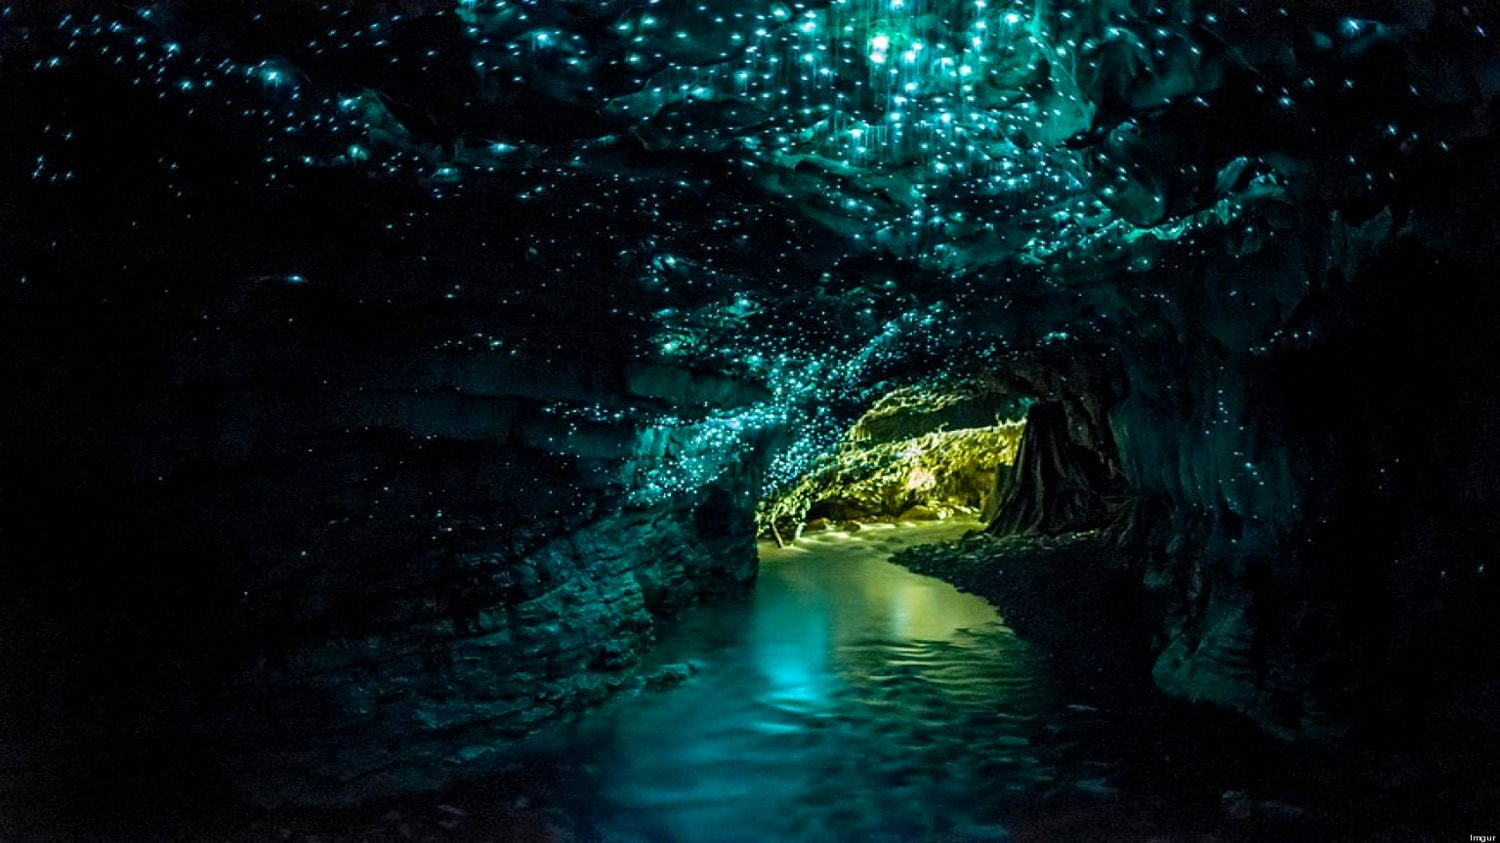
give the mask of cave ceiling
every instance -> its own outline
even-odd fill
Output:
[[[811,2],[632,0],[493,0],[285,3],[166,0],[154,3],[20,3],[0,7],[13,74],[25,62],[37,109],[29,190],[116,191],[111,214],[157,232],[163,250],[191,220],[222,222],[213,265],[259,284],[313,287],[399,305],[442,298],[472,315],[421,339],[542,361],[593,353],[714,371],[765,383],[769,399],[723,412],[718,436],[791,420],[804,431],[803,459],[834,439],[850,412],[904,373],[980,365],[1018,347],[1068,342],[1110,348],[1174,319],[1180,293],[1162,279],[1210,255],[1251,255],[1296,228],[1298,214],[1337,212],[1362,223],[1399,202],[1417,174],[1485,133],[1496,77],[1487,6],[1396,2],[1227,3],[1036,0],[842,0]],[[1272,318],[1229,340],[1245,349],[1268,347],[1286,326]]]

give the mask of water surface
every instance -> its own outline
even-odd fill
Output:
[[[911,544],[957,538],[972,522],[807,535],[790,549],[763,546],[760,579],[749,601],[696,608],[665,634],[652,655],[653,663],[689,663],[696,673],[681,686],[614,703],[538,740],[541,752],[572,758],[583,773],[575,808],[599,838],[690,841],[876,839],[1003,839],[1007,808],[1023,790],[1049,778],[1044,751],[1036,746],[1042,718],[1055,706],[1039,657],[1006,627],[989,604],[939,581],[913,574],[886,561],[893,551]]]

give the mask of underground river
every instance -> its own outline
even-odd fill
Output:
[[[887,561],[902,548],[960,538],[975,521],[950,522],[807,534],[788,549],[762,543],[759,580],[747,598],[693,607],[663,630],[639,671],[653,687],[621,696],[514,745],[472,747],[481,758],[503,751],[505,763],[435,793],[379,797],[348,808],[283,809],[233,819],[208,804],[198,816],[167,821],[155,809],[126,823],[119,814],[86,821],[86,830],[109,829],[97,839],[268,840],[624,841],[707,841],[1171,839],[1334,839],[1352,814],[1381,825],[1379,803],[1321,818],[1283,801],[1290,794],[1325,791],[1337,802],[1337,778],[1284,781],[1256,774],[1255,768],[1290,769],[1249,726],[1148,696],[1084,693],[1036,646],[1016,636],[987,601]]]
[[[653,663],[691,665],[693,676],[677,687],[616,702],[534,742],[538,753],[574,760],[585,774],[570,813],[587,819],[589,835],[610,839],[701,841],[788,839],[992,839],[1004,837],[1007,806],[1051,777],[1044,741],[1050,713],[1059,709],[1041,657],[1007,628],[989,603],[932,578],[915,575],[886,561],[892,552],[911,544],[956,538],[976,524],[952,523],[811,534],[785,550],[763,544],[760,579],[749,601],[694,608],[669,632],[650,656]]]

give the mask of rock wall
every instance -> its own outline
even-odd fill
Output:
[[[181,775],[222,775],[256,801],[335,801],[430,786],[492,760],[502,742],[638,684],[631,672],[662,620],[695,601],[743,593],[756,572],[754,508],[775,430],[751,435],[748,446],[694,459],[695,480],[637,501],[641,490],[675,476],[716,413],[759,399],[758,387],[716,375],[627,362],[607,345],[581,345],[567,360],[432,342],[473,315],[457,308],[370,308],[339,294],[282,286],[265,291],[243,322],[196,334],[192,316],[163,309],[155,298],[54,309],[23,299],[6,316],[8,358],[27,361],[5,371],[3,522],[4,654],[15,678],[4,689],[5,784],[47,792],[84,770],[163,757]]]
[[[1325,227],[1303,219],[1297,235],[1259,251],[1251,261],[1209,263],[1200,273],[1176,274],[1170,284],[1252,286],[1284,296],[1272,342],[1257,346],[1230,334],[1253,322],[1257,314],[1222,307],[1230,299],[1204,295],[1153,343],[1126,349],[1131,392],[1109,412],[1116,444],[1140,514],[1119,530],[1121,541],[1151,556],[1144,578],[1149,590],[1168,601],[1154,678],[1168,692],[1234,707],[1283,734],[1380,736],[1450,717],[1452,706],[1467,708],[1466,718],[1494,706],[1493,689],[1463,688],[1458,678],[1493,664],[1494,652],[1474,642],[1498,593],[1485,565],[1500,546],[1482,503],[1497,494],[1490,472],[1500,461],[1491,428],[1497,411],[1495,374],[1484,363],[1493,341],[1485,324],[1496,303],[1485,282],[1408,235],[1375,242],[1392,227],[1388,213],[1356,226],[1336,217]],[[1358,263],[1339,265],[1344,243],[1366,243]],[[1412,302],[1402,314],[1386,310],[1393,299]],[[1434,364],[1457,351],[1467,363]],[[1473,691],[1482,700],[1455,701]]]
[[[341,801],[434,788],[455,777],[509,760],[506,743],[568,713],[581,711],[621,690],[638,689],[645,678],[630,675],[662,619],[692,601],[740,593],[754,578],[756,560],[748,508],[731,508],[711,494],[655,512],[623,512],[554,539],[519,559],[499,552],[461,552],[446,558],[428,558],[406,566],[408,610],[373,630],[307,641],[274,661],[263,662],[237,676],[236,699],[258,701],[252,708],[238,703],[204,731],[211,742],[260,743],[255,752],[233,760],[237,785],[261,801]],[[447,590],[449,606],[412,597],[456,577],[464,586]]]
[[[1145,10],[1137,4],[1104,5],[1095,18],[1066,3],[1049,3],[1041,16],[1087,55],[1072,79],[1094,111],[1071,145],[1086,150],[1095,196],[1135,226],[1126,249],[1104,250],[1039,282],[1075,297],[1067,328],[1077,367],[1099,360],[1118,361],[1126,376],[1119,390],[1068,380],[1065,364],[1042,395],[1066,400],[1075,440],[1117,460],[1135,498],[1112,533],[1148,560],[1141,576],[1161,614],[1155,680],[1171,693],[1233,707],[1283,735],[1361,736],[1382,742],[1433,730],[1494,732],[1500,697],[1492,684],[1461,679],[1492,672],[1497,657],[1483,629],[1500,596],[1487,565],[1500,549],[1489,515],[1497,494],[1493,353],[1495,230],[1495,187],[1493,51],[1486,9],[1425,4],[1307,4],[1296,9],[1208,3]],[[1108,448],[1087,433],[1097,407],[1107,408]],[[982,317],[1014,329],[1026,323],[997,309]]]

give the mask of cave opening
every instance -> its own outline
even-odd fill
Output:
[[[958,384],[903,387],[880,396],[809,469],[763,498],[756,509],[759,532],[780,545],[794,541],[808,531],[859,530],[864,524],[939,521],[955,518],[988,522],[1003,490],[1023,434],[1029,398],[1013,394],[992,381],[976,379]]]
[[[996,536],[1047,536],[1105,530],[1114,535],[1151,519],[1121,469],[1118,439],[1125,426],[1112,418],[1128,388],[1117,353],[1080,344],[1054,342],[1027,354],[1005,356],[974,374],[951,372],[878,393],[863,412],[799,474],[770,486],[757,505],[757,531],[781,547],[807,533],[830,529],[855,530],[872,523],[913,523],[962,518]]]

